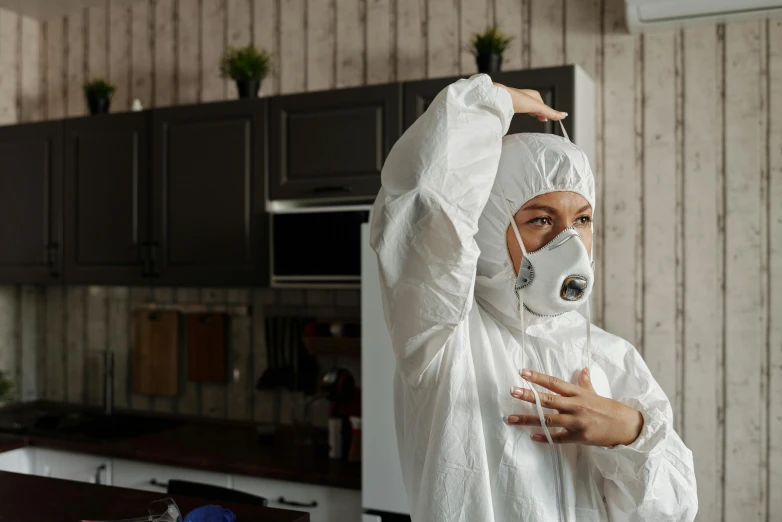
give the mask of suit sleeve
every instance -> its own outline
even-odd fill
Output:
[[[391,150],[382,171],[382,186],[374,206],[371,222],[371,244],[378,258],[385,317],[397,361],[397,367],[408,382],[414,385],[420,384],[426,371],[435,369],[449,338],[470,309],[479,250],[474,239],[479,218],[491,191],[500,158],[503,135],[507,132],[513,113],[512,102],[507,90],[494,86],[487,75],[476,75],[469,79],[460,80],[441,91],[428,109],[404,134]]]
[[[674,521],[689,522],[694,520],[698,507],[696,483],[692,454],[674,430],[671,405],[664,392],[653,377],[635,348],[629,346],[625,366],[631,370],[614,378],[611,386],[615,399],[640,411],[643,415],[644,425],[638,438],[629,446],[593,447],[593,461],[605,479],[604,489],[610,520],[619,522]]]

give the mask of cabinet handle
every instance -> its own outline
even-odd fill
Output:
[[[331,186],[317,187],[313,189],[313,192],[317,193],[340,192],[352,192],[352,187],[349,185],[344,185],[340,186]]]
[[[168,483],[159,481],[157,479],[153,478],[149,481],[149,485],[160,487],[166,489],[168,488]]]
[[[47,264],[49,268],[51,276],[56,278],[60,276],[59,269],[59,257],[60,247],[59,243],[55,242],[51,242],[46,245],[47,255]]]
[[[284,496],[280,496],[277,503],[290,506],[313,508],[318,506],[318,502],[314,500],[308,503],[301,502],[289,500],[286,500]]]
[[[100,485],[101,483],[101,471],[105,471],[107,468],[106,463],[99,465],[96,469],[94,477],[94,483]]]

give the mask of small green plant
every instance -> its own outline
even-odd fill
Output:
[[[512,37],[508,37],[500,30],[495,26],[490,26],[482,33],[475,33],[471,39],[470,50],[474,56],[495,55],[502,55],[508,47],[513,39]]]
[[[13,392],[14,388],[13,381],[5,375],[5,373],[0,369],[0,403],[5,402],[10,402],[13,398]]]
[[[87,98],[105,99],[110,100],[117,89],[114,85],[102,79],[95,79],[84,84],[84,91]]]
[[[236,81],[242,81],[263,80],[268,74],[271,68],[271,54],[265,50],[250,45],[242,48],[229,47],[224,54],[220,64],[220,71],[222,76],[226,78],[230,78]]]

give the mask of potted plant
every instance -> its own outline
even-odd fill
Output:
[[[250,45],[239,48],[229,47],[223,56],[220,66],[220,72],[224,78],[231,78],[236,82],[239,98],[257,98],[262,80],[267,76],[271,68],[271,54],[265,50]]]
[[[0,406],[4,405],[7,402],[11,402],[13,398],[13,390],[14,388],[13,383],[10,378],[9,379],[1,369],[0,371]]]
[[[90,112],[91,115],[100,114],[104,114],[108,113],[111,99],[117,87],[102,79],[95,79],[84,84],[84,90]]]
[[[502,55],[508,47],[513,38],[507,36],[495,26],[490,26],[482,33],[477,33],[473,35],[470,45],[470,50],[476,58],[477,65],[479,73],[484,73],[491,74],[501,71]]]

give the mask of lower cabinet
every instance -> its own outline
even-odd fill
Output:
[[[205,471],[156,465],[135,461],[113,459],[113,480],[112,485],[121,487],[165,493],[168,481],[174,479],[183,480],[224,487],[230,487],[230,475]]]
[[[75,481],[107,485],[112,485],[112,463],[111,459],[97,456],[51,450],[39,448],[33,448],[33,474],[39,476],[64,479]]]
[[[233,487],[237,490],[267,498],[269,507],[309,512],[311,522],[360,521],[362,516],[361,495],[360,491],[267,479],[255,477],[234,475],[233,480]]]

